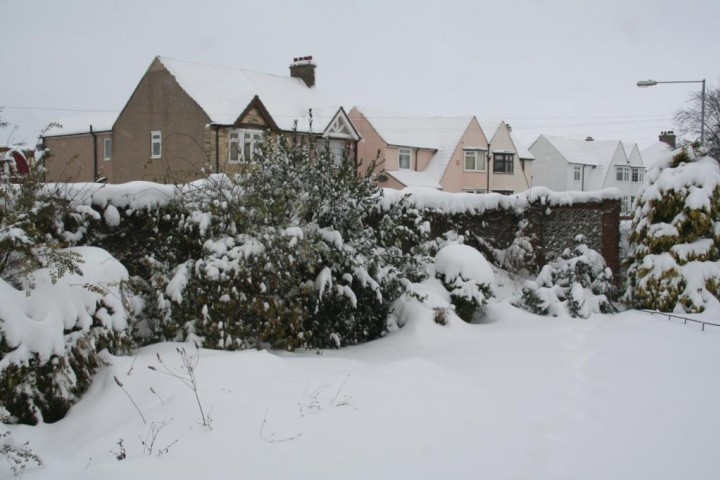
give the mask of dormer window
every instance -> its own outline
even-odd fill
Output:
[[[398,164],[399,162],[399,169],[411,169],[411,148],[400,148],[399,151]]]

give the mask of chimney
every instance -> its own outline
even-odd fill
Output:
[[[676,149],[676,134],[675,136],[674,131],[671,130],[669,131],[662,131],[659,136],[659,141],[663,142],[669,145],[672,149]]]
[[[315,87],[315,70],[316,66],[312,59],[312,56],[306,56],[304,57],[297,57],[293,59],[293,62],[290,66],[290,76],[293,78],[299,78],[309,87]]]
[[[506,127],[508,132],[512,132],[512,127],[511,125],[506,123]]]
[[[585,140],[585,141],[590,142],[594,141],[593,137],[591,136],[587,136]]]

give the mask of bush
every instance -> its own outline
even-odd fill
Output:
[[[574,317],[588,318],[591,313],[611,313],[615,310],[608,298],[614,291],[611,269],[607,268],[603,257],[584,243],[585,239],[581,234],[575,237],[575,246],[564,250],[558,259],[544,266],[535,281],[528,281],[523,288],[521,299],[515,305],[538,315],[557,315],[565,312]]]
[[[90,247],[81,247],[69,251],[82,260],[83,273],[67,274],[60,278],[54,278],[51,270],[43,269],[32,272],[34,289],[22,291],[0,279],[0,404],[4,409],[4,421],[34,424],[40,421],[51,422],[59,420],[90,386],[92,375],[103,362],[97,352],[107,349],[112,353],[120,353],[128,349],[127,320],[132,312],[123,288],[128,274],[124,267],[102,250]]]
[[[646,181],[638,194],[630,236],[630,247],[625,263],[627,270],[627,287],[623,301],[636,308],[693,313],[702,311],[710,304],[718,304],[717,284],[720,280],[720,168],[714,159],[707,157],[696,159],[693,150],[686,150],[670,158],[659,162],[646,174]]]
[[[379,206],[380,193],[369,176],[358,176],[356,163],[347,158],[338,166],[326,145],[312,137],[297,134],[292,138],[269,138],[246,171],[235,177],[218,177],[183,195],[174,208],[184,212],[177,236],[192,233],[203,248],[179,262],[170,273],[161,262],[152,278],[158,282],[158,303],[162,318],[162,329],[174,339],[199,337],[207,347],[228,349],[263,347],[287,349],[340,347],[377,338],[385,332],[390,303],[404,292],[407,275],[421,275],[422,265],[398,245],[410,234],[405,231],[408,218],[397,207],[384,212]],[[375,229],[375,225],[383,225],[382,234]]]
[[[492,296],[491,286],[494,280],[494,275],[489,264],[480,252],[469,246],[458,244],[450,244],[439,250],[435,258],[435,264],[436,276],[443,284],[450,294],[451,300],[457,315],[467,322],[472,321],[478,313],[482,311],[487,303],[488,298]]]

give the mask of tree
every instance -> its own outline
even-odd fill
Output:
[[[720,168],[715,160],[709,157],[697,158],[690,147],[671,158],[657,162],[647,173],[645,182],[638,193],[630,236],[630,248],[625,260],[627,283],[624,301],[632,307],[670,312],[694,313],[701,312],[709,305],[717,305],[720,297],[720,185]]]
[[[714,87],[709,84],[705,94],[705,123],[704,140],[709,156],[720,160],[720,87]],[[696,91],[690,94],[686,107],[677,111],[674,116],[674,120],[679,127],[679,131],[682,135],[687,134],[696,135],[699,140],[702,122],[702,95],[700,91]]]

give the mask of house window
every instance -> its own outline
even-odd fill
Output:
[[[626,215],[632,212],[632,206],[634,201],[634,197],[632,196],[624,196],[622,197],[621,206],[621,214],[626,214]]]
[[[229,134],[228,159],[228,163],[247,163],[252,161],[259,145],[263,138],[263,132],[258,130],[231,130]]]
[[[411,157],[411,150],[408,148],[399,148],[399,169],[410,169]]]
[[[626,182],[630,180],[630,167],[624,166],[618,166],[616,172],[616,180],[622,182]]]
[[[636,183],[645,181],[644,180],[644,172],[642,168],[633,168],[632,171],[632,182],[636,182]]]
[[[342,140],[329,140],[329,150],[331,155],[333,159],[333,163],[335,167],[340,167],[342,164],[345,157],[346,151],[346,142]]]
[[[151,158],[158,159],[156,158],[161,158],[162,150],[162,138],[161,131],[151,131]]]
[[[112,140],[109,138],[105,138],[103,144],[103,159],[106,160],[110,160],[111,158],[111,154]]]
[[[485,171],[485,152],[480,150],[464,150],[464,171]]]
[[[576,183],[577,182],[581,181],[582,171],[582,167],[578,165],[577,165],[575,166],[574,167],[573,179]]]
[[[482,194],[486,193],[486,190],[484,189],[463,189],[463,192],[467,193],[478,194]]]
[[[504,195],[512,195],[514,192],[511,190],[506,190],[498,189],[496,190],[492,190],[493,193],[498,193]]]
[[[506,173],[513,174],[514,154],[510,153],[493,153],[493,171],[496,173]]]

